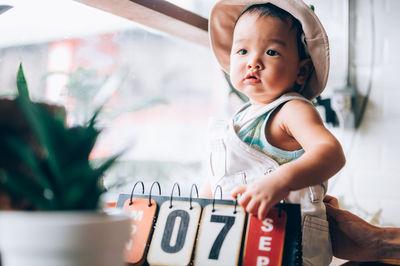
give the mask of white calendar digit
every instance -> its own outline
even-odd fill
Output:
[[[235,207],[231,205],[214,204],[209,204],[204,208],[199,230],[198,242],[197,242],[195,254],[194,265],[215,265],[234,266],[238,265],[241,250],[241,246],[243,231],[245,220],[245,211],[240,207]]]
[[[197,229],[201,213],[201,208],[200,204],[196,202],[192,202],[192,208],[191,210],[189,201],[178,201],[174,200],[170,209],[170,201],[166,201],[161,205],[155,229],[148,254],[147,260],[150,265],[188,265],[190,262],[196,237]]]

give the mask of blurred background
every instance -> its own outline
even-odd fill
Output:
[[[207,175],[204,166],[207,156],[205,147],[207,124],[210,117],[227,118],[241,104],[241,100],[233,94],[222,72],[217,65],[207,44],[190,40],[135,22],[135,17],[124,17],[99,6],[95,7],[70,0],[7,0],[0,0],[4,13],[0,15],[0,97],[13,97],[16,92],[15,78],[19,63],[22,62],[32,98],[65,106],[68,113],[68,125],[83,124],[98,107],[104,107],[98,122],[103,131],[91,157],[95,162],[120,151],[126,151],[115,167],[107,172],[105,183],[111,196],[130,192],[134,184],[140,180],[146,184],[146,194],[152,181],[160,182],[163,194],[168,196],[174,183],[179,182],[183,196],[187,196],[193,183],[200,187]],[[327,87],[316,104],[328,127],[342,143],[347,157],[347,164],[341,172],[331,179],[328,193],[339,198],[341,206],[357,214],[373,224],[385,226],[400,226],[400,197],[398,191],[400,185],[399,140],[400,122],[399,90],[397,80],[400,63],[400,37],[398,33],[400,2],[395,0],[317,0],[305,2],[313,5],[328,34],[331,48],[331,69]],[[215,0],[175,0],[170,3],[192,12],[206,19]]]

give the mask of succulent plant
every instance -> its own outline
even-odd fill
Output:
[[[11,206],[20,206],[24,209],[41,210],[95,210],[99,208],[100,195],[105,191],[101,182],[104,172],[117,160],[118,154],[105,160],[99,166],[94,167],[89,159],[89,155],[93,148],[100,131],[94,127],[100,108],[84,126],[67,127],[65,121],[65,112],[60,112],[60,108],[52,108],[45,104],[32,102],[29,96],[29,91],[21,64],[17,74],[17,81],[18,95],[12,101],[21,115],[22,123],[28,132],[18,132],[14,126],[0,121],[0,194],[5,195]]]

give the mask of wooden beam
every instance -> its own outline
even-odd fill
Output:
[[[186,23],[193,26],[197,27],[205,31],[209,30],[208,29],[208,21],[206,18],[202,17],[195,13],[189,11],[164,0],[129,0],[142,6],[158,12]]]
[[[74,0],[87,5],[130,20],[186,40],[192,42],[205,46],[209,46],[208,35],[208,21],[207,19],[164,0]]]

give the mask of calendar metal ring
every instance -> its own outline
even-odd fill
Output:
[[[151,199],[152,191],[154,184],[157,184],[159,191],[159,195],[161,195],[161,188],[159,182],[155,181],[154,181],[151,186],[149,194],[149,205],[147,206],[151,207],[152,206]]]
[[[197,196],[197,198],[199,198],[198,189],[196,185],[197,184],[192,184],[190,192],[190,210],[191,210],[193,209],[192,204],[192,196],[193,188],[194,186]]]
[[[133,201],[132,200],[134,191],[138,183],[140,183],[142,186],[142,194],[144,194],[144,185],[142,181],[137,181],[133,187],[131,193],[130,197],[130,201],[129,205],[132,205],[133,203]]]
[[[281,215],[282,211],[282,204],[286,203],[285,202],[284,198],[283,200],[281,200],[279,205],[278,206],[278,217],[281,218],[282,214]]]
[[[212,212],[215,212],[215,198],[217,191],[218,187],[220,192],[220,197],[222,201],[222,187],[219,185],[217,185],[214,192],[213,200],[212,204],[213,208],[212,207]]]
[[[173,187],[171,191],[170,201],[170,205],[169,208],[172,208],[172,203],[173,193],[176,186],[178,189],[178,196],[182,195],[181,194],[180,191],[180,187],[178,183],[174,183]]]
[[[236,214],[237,212],[238,199],[238,195],[237,194],[235,198],[234,209],[233,214]]]

